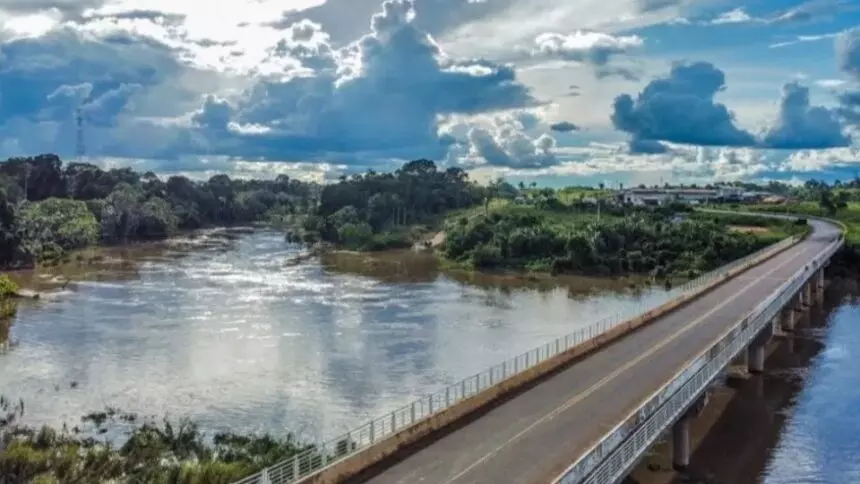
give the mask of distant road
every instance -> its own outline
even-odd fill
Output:
[[[377,484],[456,484],[471,483],[496,484],[548,484],[651,394],[681,369],[684,364],[703,350],[827,246],[840,230],[829,223],[810,220],[814,232],[807,239],[764,263],[749,270],[684,307],[665,316],[488,411],[482,416],[466,423],[422,448],[350,482],[367,482]]]

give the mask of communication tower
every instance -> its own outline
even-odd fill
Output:
[[[82,111],[79,106],[76,111],[76,156],[79,163],[84,163],[85,151],[84,137],[83,126],[83,115]]]

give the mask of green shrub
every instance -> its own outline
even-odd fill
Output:
[[[477,268],[508,268],[555,273],[576,272],[597,275],[632,273],[653,274],[657,277],[671,276],[692,277],[750,253],[766,245],[771,239],[729,230],[727,222],[708,216],[677,219],[673,210],[632,211],[623,217],[590,218],[572,217],[561,218],[553,213],[528,207],[510,205],[487,213],[479,210],[470,218],[457,217],[445,225],[447,239],[441,250],[447,259]],[[785,228],[780,225],[778,230],[771,230],[775,237],[784,237],[776,233]]]
[[[23,234],[22,245],[39,260],[50,261],[60,260],[67,251],[88,246],[97,242],[100,234],[99,224],[85,202],[67,199],[51,198],[42,201],[26,204],[19,213],[19,226]]]
[[[0,274],[0,300],[8,298],[17,294],[20,289],[17,283],[11,279],[8,275],[4,274]]]
[[[7,445],[0,458],[0,482],[82,483],[111,482],[122,484],[142,483],[161,484],[227,484],[311,448],[298,442],[291,436],[279,439],[268,436],[246,436],[223,433],[215,435],[213,439],[206,438],[194,423],[188,420],[158,422],[109,409],[86,416],[82,420],[83,431],[44,427],[34,428],[18,424],[24,408],[23,402],[14,403],[0,396],[0,440]],[[119,422],[127,438],[124,444],[118,447],[83,434],[104,434],[110,429],[120,430]]]

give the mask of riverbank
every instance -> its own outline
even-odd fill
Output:
[[[279,231],[261,230],[231,238],[216,237],[192,246],[185,242],[160,244],[147,250],[112,253],[103,262],[71,274],[42,268],[34,279],[48,281],[57,276],[76,278],[63,292],[47,293],[38,301],[20,301],[7,349],[0,351],[0,386],[7,397],[26,401],[25,424],[37,428],[44,424],[57,429],[77,424],[80,416],[108,405],[133,413],[190,417],[209,435],[227,431],[242,435],[260,435],[268,429],[282,439],[289,430],[302,442],[317,442],[344,432],[372,416],[381,415],[433,391],[606,316],[608,312],[630,312],[668,297],[664,288],[642,285],[634,291],[621,280],[573,277],[539,281],[479,274],[458,276],[421,264],[416,257],[394,260],[377,270],[326,258],[292,266],[284,263],[303,249],[287,242]]]
[[[478,208],[448,217],[444,225],[445,241],[439,249],[447,264],[463,268],[482,270],[518,270],[535,273],[613,276],[645,273],[659,280],[678,278],[692,278],[789,236],[804,232],[806,226],[783,220],[761,217],[743,217],[743,227],[740,231],[737,217],[695,212],[686,207],[614,207],[606,212],[582,211],[564,205],[545,208],[501,202],[482,210]]]
[[[224,242],[234,241],[243,235],[259,230],[268,230],[266,225],[253,226],[245,225],[213,227],[190,230],[183,230],[172,236],[164,239],[131,241],[125,244],[92,245],[70,251],[64,258],[53,263],[6,271],[3,273],[10,277],[26,292],[38,294],[44,291],[58,291],[76,282],[89,280],[103,272],[124,271],[130,269],[130,262],[168,251],[180,257],[186,249],[203,249],[223,246]]]
[[[14,402],[0,395],[0,475],[4,484],[57,484],[71,482],[97,482],[169,484],[227,484],[310,448],[297,442],[293,437],[247,436],[228,433],[205,434],[190,420],[157,419],[118,411],[112,408],[82,416],[79,422],[70,428],[34,427],[18,423],[25,413],[24,400]]]
[[[399,234],[416,234],[410,240],[413,251],[432,255],[439,269],[453,275],[479,274],[539,281],[561,276],[606,277],[630,281],[631,286],[658,283],[670,287],[678,282],[690,279],[788,237],[808,231],[807,225],[780,219],[696,212],[687,207],[659,208],[614,207],[601,213],[591,208],[558,203],[542,208],[532,204],[519,204],[497,198],[484,206],[452,211],[433,224],[399,228]],[[300,261],[316,256],[339,257],[357,266],[384,266],[405,249],[348,248],[329,242],[319,250],[309,251]],[[401,272],[395,265],[391,270]]]

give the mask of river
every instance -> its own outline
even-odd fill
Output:
[[[104,257],[99,263],[18,274],[29,286],[54,288],[39,300],[21,303],[7,342],[0,345],[0,394],[26,402],[26,422],[55,424],[76,423],[83,414],[110,406],[142,415],[192,417],[206,430],[288,433],[310,440],[334,436],[410,401],[608,315],[666,298],[663,288],[632,289],[630,281],[577,278],[534,280],[510,277],[441,273],[430,256],[409,253],[377,258],[345,254],[295,264],[288,262],[303,250],[286,242],[281,233],[264,230],[216,230],[157,244],[103,251]]]
[[[144,415],[191,416],[207,430],[288,433],[312,440],[334,435],[430,392],[609,314],[662,300],[668,294],[661,288],[633,289],[629,281],[582,278],[535,279],[440,272],[431,257],[410,253],[371,258],[347,254],[290,263],[303,249],[286,243],[280,233],[264,230],[215,230],[163,243],[100,251],[105,256],[99,263],[18,274],[30,286],[52,289],[41,300],[22,302],[6,343],[0,342],[0,394],[26,401],[26,420],[32,423],[75,424],[83,414],[110,406]],[[820,484],[860,482],[860,418],[860,372],[856,371],[860,348],[860,290],[856,281],[840,281],[829,288],[825,304],[814,309],[794,337],[778,337],[769,354],[766,374],[717,391],[698,424],[697,449],[692,456],[692,473],[717,483]],[[665,444],[634,473],[639,482],[685,482],[684,477],[652,469],[667,461]]]

